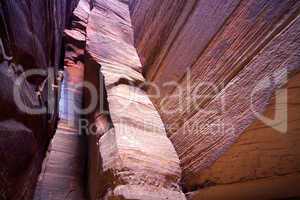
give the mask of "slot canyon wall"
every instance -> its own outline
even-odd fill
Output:
[[[152,101],[159,111],[169,136],[179,156],[183,173],[182,183],[188,199],[265,199],[299,197],[299,175],[300,169],[299,126],[299,94],[300,40],[299,36],[300,26],[300,2],[296,0],[261,0],[188,0],[161,1],[151,0],[132,0],[129,5],[135,34],[135,44],[142,62],[144,75],[149,83],[147,91]],[[284,115],[286,109],[288,114]]]
[[[38,199],[120,199],[171,200],[264,199],[277,199],[300,198],[300,161],[299,111],[300,92],[300,1],[295,0],[95,0],[0,0],[0,196],[0,200]],[[37,70],[44,69],[43,73],[25,78],[16,88],[21,102],[25,104],[26,110],[18,106],[15,100],[14,85],[32,69]],[[59,86],[63,76],[60,70],[64,67],[66,76],[61,100],[63,104],[58,110]],[[65,110],[72,103],[87,110],[92,103],[91,112],[77,113],[74,108]],[[28,114],[28,110],[43,108],[47,111],[41,114]],[[79,120],[85,120],[86,129],[80,129]],[[78,82],[82,87],[73,89]]]
[[[48,144],[53,135],[57,122],[58,114],[57,110],[58,106],[58,91],[56,87],[51,87],[60,84],[61,77],[58,71],[61,65],[62,43],[62,38],[64,29],[77,3],[77,0],[31,0],[27,1],[1,0],[0,5],[0,83],[0,158],[1,162],[0,167],[0,199],[32,199],[34,187],[38,177]],[[26,77],[17,87],[20,101],[27,107],[23,109],[14,100],[14,83],[27,72],[34,69],[37,70],[43,69],[44,71],[39,75]],[[32,115],[28,109],[40,109],[42,108],[47,110],[41,114]],[[49,73],[53,74],[52,79],[46,78]],[[52,89],[47,90],[48,83]],[[53,97],[49,102],[48,97]]]
[[[131,23],[128,2],[116,0],[94,0],[90,14],[87,27],[85,75],[85,79],[97,86],[97,93],[100,98],[95,110],[88,117],[89,121],[96,126],[96,130],[89,133],[89,195],[91,199],[174,199],[186,199],[179,185],[181,177],[181,171],[178,157],[172,144],[167,137],[161,118],[143,88],[144,80],[142,73],[142,66],[133,42],[133,31]],[[88,105],[92,97],[86,93],[85,101]]]
[[[142,74],[142,66],[133,42],[133,31],[131,23],[128,1],[110,0],[78,1],[1,1],[1,40],[4,44],[1,50],[1,132],[0,148],[1,168],[1,199],[60,199],[64,198],[81,199],[120,199],[186,199],[180,187],[181,173],[178,156],[171,142],[168,138],[160,116],[150,100],[143,87],[145,80]],[[37,76],[26,77],[21,88],[21,100],[30,108],[45,108],[47,113],[39,114],[27,113],[20,108],[14,98],[13,86],[19,76],[23,77],[32,69],[43,69],[48,70]],[[80,115],[72,108],[66,111],[63,107],[82,102],[85,107],[93,100],[97,103],[94,109],[86,114]],[[72,124],[68,122],[78,123],[84,116],[95,130],[87,128],[84,136],[77,124]],[[58,100],[62,75],[58,70],[64,67],[66,78],[63,83],[61,104],[59,109],[60,119],[58,123]],[[84,88],[83,99],[81,99],[81,90],[73,88],[79,82]],[[85,148],[83,139],[86,135],[88,140],[88,154],[84,153]],[[86,88],[83,81],[96,89],[91,91]],[[84,155],[88,157],[87,170],[85,166],[85,159]],[[49,80],[49,73],[55,75]],[[65,37],[62,42],[63,32]],[[86,187],[81,183],[86,182]]]

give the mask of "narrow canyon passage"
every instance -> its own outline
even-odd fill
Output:
[[[300,0],[82,0],[22,0],[0,0],[0,200],[225,200],[277,200],[299,199],[300,195],[300,51]]]
[[[56,132],[49,146],[47,155],[43,163],[43,168],[38,181],[34,196],[34,200],[59,200],[63,199],[78,200],[82,200],[87,199],[85,191],[86,178],[87,149],[86,138],[79,126],[79,121],[82,117],[80,110],[83,104],[83,95],[85,40],[85,31],[87,16],[88,18],[89,5],[87,1],[80,1],[73,13],[69,27],[64,32],[64,42],[63,46],[64,56],[64,77],[61,89],[61,93],[59,107],[59,120]]]
[[[178,157],[172,144],[167,137],[163,124],[157,111],[144,90],[141,86],[145,81],[142,75],[142,66],[133,42],[133,34],[128,5],[124,2],[113,0],[106,1],[102,0],[93,1],[93,6],[88,12],[89,4],[87,0],[80,0],[73,17],[72,26],[65,31],[65,56],[64,60],[65,72],[65,80],[63,85],[60,109],[60,120],[56,134],[53,139],[36,189],[35,200],[44,199],[84,199],[84,191],[88,192],[88,197],[93,200],[100,199],[143,199],[147,200],[158,199],[186,199],[179,185],[181,173]],[[87,118],[89,125],[95,125],[96,131],[96,138],[90,128],[87,134],[87,146],[85,146],[85,137],[79,133],[78,125],[80,117],[74,109],[90,103],[89,96],[97,97],[96,107],[89,113],[83,117]],[[85,90],[82,103],[82,90],[74,89],[75,85],[82,83],[87,80],[96,91]],[[100,108],[107,103],[109,113]],[[108,128],[103,129],[103,124],[109,124]],[[85,149],[90,149],[86,155]],[[102,103],[102,96],[106,96]],[[88,173],[88,180],[84,177]],[[98,117],[107,115],[107,118]]]
[[[82,89],[75,89],[74,85],[83,80],[83,68],[76,66],[70,67],[69,65],[65,70],[60,102],[60,119],[56,133],[49,147],[47,156],[44,161],[42,170],[37,185],[34,198],[36,200],[59,200],[63,199],[82,200],[84,199],[84,190],[85,152],[85,141],[83,136],[78,128],[78,121],[80,116],[75,112],[73,105],[80,106],[82,99]]]

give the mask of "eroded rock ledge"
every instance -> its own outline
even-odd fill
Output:
[[[161,118],[145,92],[136,83],[143,83],[142,68],[139,58],[133,44],[133,32],[127,3],[116,0],[95,0],[90,15],[87,30],[87,46],[86,79],[90,80],[100,87],[103,82],[103,90],[99,90],[99,95],[106,95],[108,116],[100,110],[89,116],[90,121],[97,124],[98,136],[88,136],[95,139],[90,140],[90,155],[96,155],[90,158],[90,162],[97,162],[101,165],[95,169],[93,182],[89,184],[98,186],[90,189],[90,196],[94,199],[167,199],[186,199],[179,186],[181,174],[178,157],[170,141],[167,137]],[[100,69],[101,75],[94,72]],[[100,77],[103,77],[103,81],[99,83]],[[95,168],[95,163],[89,166]]]

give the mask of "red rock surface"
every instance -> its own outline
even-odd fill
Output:
[[[299,71],[299,16],[300,1],[289,0],[285,1],[259,1],[253,0],[229,1],[225,2],[204,0],[194,1],[186,1],[183,7],[180,1],[166,1],[160,4],[155,1],[146,1],[136,0],[131,2],[131,14],[135,32],[135,44],[143,62],[147,79],[158,86],[159,92],[153,87],[148,88],[148,93],[160,113],[168,133],[180,158],[183,171],[183,182],[189,185],[189,190],[199,187],[207,180],[229,179],[222,169],[227,167],[232,179],[239,177],[235,169],[229,169],[234,161],[227,156],[234,156],[244,151],[237,149],[231,154],[220,159],[213,168],[209,168],[207,173],[202,174],[203,170],[209,167],[234,144],[242,133],[247,133],[246,129],[256,120],[256,116],[251,109],[252,105],[258,113],[264,112],[273,93],[285,83],[285,69],[291,77]],[[272,83],[262,90],[256,91],[259,84],[271,78]],[[252,138],[259,139],[259,131],[253,131]],[[248,162],[242,160],[236,160],[236,165],[244,165]],[[246,178],[255,179],[260,177],[252,174]],[[294,164],[299,157],[294,155],[291,159]],[[261,167],[265,171],[269,166],[265,162]],[[228,165],[219,163],[229,158]],[[287,166],[297,170],[293,164]],[[286,173],[285,169],[278,169],[282,173]],[[287,150],[290,146],[284,146],[283,151]],[[270,170],[271,177],[276,172]],[[289,155],[283,155],[284,158],[289,159]],[[169,81],[173,81],[171,85],[166,85]],[[244,180],[245,173],[240,178]],[[179,11],[180,15],[173,15]],[[251,96],[254,90],[256,95]],[[243,173],[250,172],[244,169]]]
[[[266,179],[257,179],[252,181],[244,182],[240,182],[233,184],[225,185],[221,185],[210,187],[200,190],[196,192],[192,192],[187,194],[187,199],[192,200],[197,200],[201,199],[206,200],[221,200],[225,199],[240,200],[249,200],[258,199],[262,200],[277,199],[298,199],[300,194],[299,189],[299,184],[300,178],[299,174],[292,174],[288,175],[273,177]]]
[[[0,200],[31,199],[37,182],[33,199],[87,199],[86,192],[91,200],[102,199],[187,199],[274,199],[299,197],[300,152],[299,147],[299,92],[300,46],[300,2],[296,0],[187,0],[82,0],[28,1],[0,1],[0,35],[1,39],[0,62]],[[31,69],[54,69],[54,79],[48,81],[51,89],[42,89],[47,76],[41,75],[29,78],[20,86],[21,99],[31,108],[46,107],[49,113],[37,115],[28,114],[18,108],[13,98],[13,85],[21,72]],[[76,112],[74,106],[86,108],[96,94],[96,109],[84,116],[90,123],[90,130],[81,131],[79,121],[83,116]],[[62,78],[58,70],[60,65],[65,65],[65,74],[59,111],[61,119],[42,166],[42,161],[57,124],[58,112],[59,84]],[[263,113],[271,119],[278,112],[284,115],[286,102],[288,115],[270,127],[257,119],[257,114]],[[74,88],[77,84],[82,85],[85,79],[96,89],[91,92],[85,88]],[[282,100],[282,86],[287,83],[288,100]],[[61,52],[63,31],[66,26],[64,43],[66,52]],[[155,88],[147,85],[146,80],[159,87],[159,95]],[[287,132],[277,128],[287,122]],[[47,97],[54,97],[54,106],[51,107]],[[78,5],[72,16],[72,23],[68,24],[72,10]],[[279,94],[279,108],[273,94]],[[187,194],[183,194],[181,186]]]
[[[107,96],[107,100],[112,127],[100,136],[98,143],[98,152],[96,158],[101,161],[101,165],[98,169],[99,183],[95,183],[99,186],[90,192],[92,199],[148,199],[186,199],[179,187],[179,183],[181,172],[179,165],[179,160],[173,146],[167,137],[162,122],[158,113],[145,92],[138,86],[144,82],[141,64],[138,56],[136,50],[133,45],[133,32],[131,24],[128,6],[126,3],[116,0],[95,0],[91,11],[87,29],[87,52],[90,57],[91,62],[86,63],[86,68],[99,68],[104,80],[102,87],[106,92]],[[86,78],[92,78],[91,75]]]
[[[249,127],[246,130],[232,147],[210,167],[204,170],[196,176],[190,178],[187,183],[186,187],[190,189],[219,185],[231,185],[238,188],[238,183],[243,182],[249,182],[259,179],[278,178],[282,176],[288,175],[297,177],[300,170],[300,149],[299,144],[300,140],[299,129],[299,112],[300,92],[299,88],[300,84],[300,73],[288,80],[287,85],[277,92],[283,93],[283,89],[287,88],[287,118],[283,119],[279,122],[274,122],[275,127],[285,123],[287,119],[287,133],[283,133],[268,126],[259,120],[257,120]],[[273,119],[276,112],[285,110],[285,108],[276,104],[275,96],[273,96],[263,116]],[[293,191],[299,191],[299,185],[289,183],[289,189]],[[284,192],[292,197],[291,192]],[[282,104],[286,102],[281,101]]]

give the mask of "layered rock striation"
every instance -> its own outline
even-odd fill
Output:
[[[31,199],[35,183],[49,142],[53,135],[58,116],[59,83],[62,79],[61,73],[58,73],[58,68],[64,65],[65,73],[60,110],[60,121],[55,135],[48,150],[35,192],[34,199],[60,199],[64,198],[85,199],[83,190],[87,189],[91,199],[186,199],[179,185],[181,174],[178,157],[172,144],[167,137],[163,124],[158,113],[144,90],[144,79],[142,73],[142,66],[133,43],[133,31],[130,18],[128,1],[106,0],[91,1],[81,0],[73,13],[72,22],[64,32],[65,51],[61,52],[63,31],[71,15],[71,10],[77,5],[78,1],[21,2],[6,1],[0,4],[1,8],[1,40],[3,44],[1,51],[2,70],[8,69],[12,62],[14,65],[11,77],[5,70],[1,75],[6,82],[1,89],[1,105],[8,105],[1,107],[1,132],[1,157],[5,164],[1,166],[1,190],[2,199]],[[21,93],[21,99],[31,108],[46,108],[46,113],[35,115],[20,110],[13,100],[12,86],[18,75],[32,69],[53,70],[25,79]],[[83,186],[85,165],[84,152],[84,138],[83,133],[87,134],[89,149],[88,155],[87,188]],[[80,108],[82,103],[86,109],[93,101],[96,105],[92,112],[81,113],[73,107]],[[85,114],[88,123],[92,128],[81,130],[81,114]],[[47,97],[54,97],[50,103]],[[17,19],[22,24],[16,25]],[[54,76],[49,79],[50,72]],[[16,193],[17,188],[23,188]],[[50,84],[50,88],[44,86]]]
[[[90,154],[94,154],[91,158],[98,161],[93,170],[99,170],[89,177],[94,177],[90,185],[94,185],[90,192],[91,199],[186,199],[179,186],[179,181],[181,177],[181,170],[179,166],[179,160],[174,148],[167,137],[163,124],[157,111],[143,89],[144,79],[142,75],[142,67],[133,42],[133,33],[128,6],[126,2],[115,0],[95,0],[90,15],[87,30],[87,57],[86,68],[98,69],[99,73],[93,76],[96,70],[92,70],[86,76],[87,80],[96,80],[101,89],[99,94],[106,99],[101,111],[99,106],[91,118],[92,122],[96,122],[97,136],[89,136],[99,140],[90,140],[94,146]]]
[[[253,124],[262,113],[269,112],[278,113],[284,115],[285,111],[278,111],[277,107],[268,108],[273,96],[291,79],[299,73],[299,13],[300,5],[298,1],[291,0],[285,1],[262,1],[250,0],[210,1],[206,0],[190,1],[163,1],[165,2],[135,0],[131,2],[130,7],[133,25],[135,30],[135,43],[144,66],[145,77],[151,84],[147,91],[160,113],[168,134],[179,156],[183,170],[183,181],[187,191],[191,191],[217,184],[231,183],[270,177],[282,174],[294,173],[300,170],[297,162],[299,153],[297,134],[288,134],[298,129],[293,126],[293,118],[281,118],[276,121],[269,114],[264,123],[267,128],[262,131],[258,129],[249,132],[247,128]],[[294,105],[288,104],[289,115],[295,115]],[[266,148],[271,150],[261,153],[260,149],[253,153],[250,149],[255,148]],[[288,123],[287,128],[279,129],[280,125]],[[264,132],[270,143],[261,138]],[[281,150],[272,151],[273,147],[278,145]],[[284,159],[292,161],[288,164],[284,163]],[[244,161],[249,156],[252,161]],[[281,101],[280,96],[276,95],[276,99]],[[250,144],[236,147],[242,143]],[[263,162],[264,158],[271,162]],[[289,133],[283,136],[277,134]],[[220,159],[212,166],[219,157]]]
[[[296,198],[300,196],[298,187],[300,167],[299,132],[299,121],[300,17],[300,2],[296,0],[225,0],[164,0],[116,0],[0,1],[0,199],[128,199],[150,200],[155,199],[261,199]],[[64,66],[65,73],[60,108],[58,104],[62,74],[59,70]],[[56,129],[56,133],[46,155],[46,151]],[[58,112],[61,119],[58,123]]]

